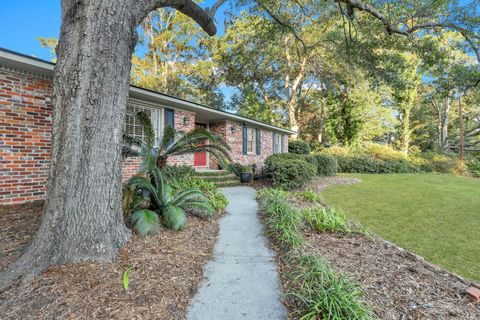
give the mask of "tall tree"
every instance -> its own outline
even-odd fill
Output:
[[[129,238],[130,233],[123,222],[121,204],[121,142],[132,55],[136,41],[136,26],[152,11],[160,7],[172,7],[193,19],[211,36],[217,32],[212,16],[214,11],[204,10],[191,0],[120,0],[116,1],[94,0],[62,0],[62,21],[59,43],[56,50],[58,59],[54,70],[52,152],[46,202],[42,222],[30,245],[26,248],[21,257],[0,274],[0,289],[4,289],[20,277],[28,279],[44,270],[48,265],[84,261],[108,261],[115,258],[119,249]]]

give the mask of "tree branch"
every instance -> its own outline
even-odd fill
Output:
[[[212,36],[216,34],[217,30],[213,17],[210,13],[213,12],[209,9],[202,9],[197,3],[192,0],[145,0],[136,5],[140,6],[138,21],[139,22],[149,14],[152,11],[158,8],[166,7],[170,7],[177,10],[182,13],[191,18],[209,35]],[[215,12],[221,4],[227,0],[220,0],[213,6],[216,7]],[[222,2],[219,5],[218,2]]]

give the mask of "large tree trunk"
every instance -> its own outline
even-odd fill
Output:
[[[448,95],[445,99],[444,107],[442,111],[441,117],[440,134],[440,147],[443,148],[448,149],[448,124],[449,120],[450,102],[450,98]]]
[[[411,131],[410,130],[410,109],[411,108],[407,107],[400,110],[401,118],[400,136],[399,139],[400,147],[401,151],[407,154],[409,149]]]
[[[50,265],[90,261],[101,262],[113,260],[121,246],[128,240],[130,233],[124,224],[121,203],[121,142],[126,101],[128,93],[131,58],[136,40],[135,27],[149,12],[159,6],[171,6],[196,19],[210,34],[215,34],[215,27],[210,17],[191,1],[131,0],[89,0],[62,0],[62,23],[53,83],[54,87],[53,103],[54,107],[52,138],[52,153],[46,201],[43,220],[37,233],[20,258],[0,274],[0,290],[6,288],[17,278],[22,277],[27,280],[43,271]]]

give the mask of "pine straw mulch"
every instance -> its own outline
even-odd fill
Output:
[[[377,236],[370,237],[360,234],[326,233],[314,233],[307,235],[309,246],[306,252],[320,255],[334,268],[345,273],[365,290],[365,300],[380,319],[436,319],[480,319],[480,304],[471,302],[466,298],[466,291],[470,282],[427,262],[421,258],[383,240]]]
[[[357,233],[350,234],[306,231],[305,234],[308,245],[305,252],[321,256],[335,269],[345,274],[354,282],[359,284],[365,292],[365,300],[379,318],[388,320],[407,319],[437,320],[444,319],[480,319],[480,304],[469,301],[465,293],[471,282],[426,261],[422,258],[376,236]],[[324,177],[315,179],[308,184],[306,188],[319,192],[330,185],[359,183],[361,180],[343,177]],[[313,205],[292,196],[289,200],[299,210]],[[278,261],[281,269],[288,270],[288,261],[282,260],[282,253]],[[288,275],[281,276],[284,288],[289,286]],[[356,222],[351,224],[357,229],[362,229]],[[277,248],[277,252],[282,252]]]
[[[135,236],[121,251],[116,262],[103,264],[83,263],[50,267],[42,276],[35,279],[30,285],[14,287],[0,294],[0,319],[184,319],[188,305],[203,278],[202,271],[204,264],[210,259],[218,231],[218,217],[207,219],[190,216],[185,230],[178,232],[162,230],[159,234],[142,239]],[[38,223],[42,210],[41,206],[35,206],[35,210],[24,210],[25,217],[19,218],[22,214],[17,206],[2,209],[2,236],[9,219],[4,216],[14,214],[11,223],[30,217],[37,217],[33,224]],[[16,245],[23,246],[27,242],[7,234],[7,239],[13,239],[11,243],[2,239],[2,248],[12,248]],[[128,291],[124,290],[122,281],[123,273],[129,266],[133,268],[130,274],[130,285]],[[0,256],[2,269],[19,254]],[[20,248],[8,251],[20,253]],[[20,238],[27,238],[27,231]],[[33,208],[26,204],[25,208]],[[36,209],[37,215],[33,214]]]

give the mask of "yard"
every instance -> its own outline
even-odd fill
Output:
[[[394,243],[424,257],[429,261],[467,278],[478,281],[480,277],[478,266],[480,259],[480,239],[477,234],[480,229],[480,179],[441,175],[409,174],[383,174],[379,175],[363,174],[351,174],[343,176],[362,180],[359,184],[335,185],[322,191],[322,195],[327,203],[344,210],[348,218],[356,220],[373,232]]]

